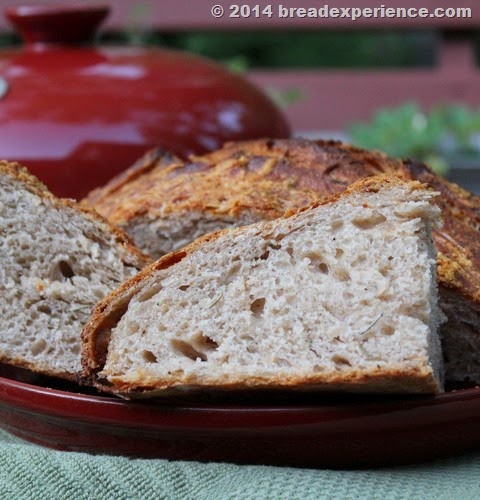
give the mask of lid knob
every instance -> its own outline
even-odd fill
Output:
[[[61,5],[53,6],[45,6],[26,5],[6,8],[4,16],[16,27],[25,43],[31,48],[40,48],[50,45],[83,45],[92,41],[100,24],[106,17],[110,10],[108,6]]]

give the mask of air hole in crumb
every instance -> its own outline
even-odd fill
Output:
[[[377,212],[372,213],[367,215],[363,217],[357,217],[352,220],[352,224],[362,230],[366,229],[370,229],[383,222],[387,219],[385,216]]]
[[[31,353],[35,356],[46,350],[47,344],[45,340],[44,339],[40,339],[33,343],[33,344],[31,348]]]
[[[240,337],[242,340],[253,341],[254,341],[254,338],[250,335],[243,335]]]
[[[58,264],[58,268],[61,274],[65,279],[69,279],[73,277],[75,274],[71,266],[65,261],[60,261]]]
[[[346,291],[342,293],[343,300],[349,300],[353,299],[354,295],[350,292]]]
[[[344,250],[340,248],[336,248],[335,251],[335,258],[337,259],[341,258],[344,254]]]
[[[335,220],[331,222],[331,227],[333,230],[337,230],[341,228],[344,224],[345,223],[341,220]]]
[[[270,254],[270,252],[271,251],[267,250],[260,256],[260,260],[267,260]]]
[[[284,367],[291,367],[291,363],[287,360],[283,358],[275,357],[273,360],[273,361],[277,366]]]
[[[291,257],[293,257],[293,248],[291,247],[287,247],[285,250],[287,254]]]
[[[193,336],[191,340],[192,344],[197,351],[201,353],[203,351],[212,351],[218,349],[219,346],[218,343],[203,333],[199,332]]]
[[[330,314],[334,316],[335,316],[335,308],[327,302],[324,302],[321,304],[325,311]]]
[[[313,269],[317,269],[320,273],[325,274],[329,274],[329,266],[324,262],[323,261],[323,256],[320,254],[316,252],[309,252],[304,255],[304,256],[310,260],[310,265]]]
[[[134,321],[133,321],[129,324],[128,329],[129,333],[132,334],[136,333],[139,329],[139,325],[138,322]]]
[[[351,262],[351,266],[354,267],[355,267],[362,264],[367,260],[366,256],[362,254],[357,257]]]
[[[381,334],[388,336],[390,336],[394,334],[395,332],[395,328],[390,325],[385,325],[381,327]]]
[[[345,357],[337,354],[331,357],[332,361],[338,366],[351,366],[351,364],[349,360]]]
[[[91,289],[91,291],[93,294],[98,300],[98,301],[104,298],[104,291],[100,289]]]
[[[384,277],[388,276],[389,272],[389,268],[387,267],[383,267],[379,269],[380,274]]]
[[[253,301],[250,306],[250,309],[254,316],[257,317],[261,316],[264,310],[265,304],[265,298],[258,298]]]
[[[144,350],[142,353],[142,357],[145,362],[150,363],[156,363],[158,362],[157,358],[152,352],[148,350]]]
[[[158,286],[153,286],[149,288],[142,293],[138,295],[137,300],[139,302],[144,302],[150,299],[162,290],[163,287],[160,285],[156,285]]]
[[[320,262],[322,262],[323,256],[317,252],[311,251],[304,254],[303,257],[309,259],[312,265],[316,265]]]
[[[189,343],[182,340],[177,339],[173,339],[171,342],[172,347],[176,354],[182,355],[194,361],[198,359],[202,361],[207,361],[207,357],[205,353],[201,352],[194,348],[194,346]]]
[[[177,288],[181,291],[186,291],[190,286],[191,285],[182,285]]]
[[[52,312],[51,307],[45,304],[43,304],[38,307],[38,311],[45,314],[50,315]]]
[[[236,262],[230,267],[226,276],[226,278],[227,282],[231,281],[236,275],[238,275],[242,267],[240,263]]]
[[[318,265],[318,270],[323,274],[329,275],[329,268],[327,264],[323,262]]]
[[[335,278],[342,282],[350,281],[351,278],[350,275],[346,269],[342,268],[339,268],[335,270],[334,274]]]

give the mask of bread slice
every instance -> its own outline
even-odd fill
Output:
[[[394,178],[378,177],[357,182],[343,194],[316,203],[306,209],[277,220],[219,232],[204,237],[181,251],[167,255],[116,290],[97,306],[82,335],[84,375],[100,387],[129,397],[164,394],[192,389],[271,389],[275,388],[343,390],[347,391],[435,393],[442,388],[442,360],[437,330],[443,316],[438,306],[435,273],[435,250],[431,238],[431,226],[439,223],[439,209],[429,202],[436,195],[417,182],[407,182]]]
[[[152,261],[133,246],[130,241],[122,232],[91,210],[81,209],[74,201],[57,199],[34,177],[24,168],[14,163],[0,162],[0,361],[49,375],[73,379],[81,367],[80,357],[81,333],[94,305],[110,291]]]
[[[443,227],[433,229],[433,237],[438,251],[438,278],[441,306],[448,316],[448,322],[442,326],[441,335],[446,365],[446,379],[450,382],[480,382],[480,198],[435,174],[426,166],[417,162],[396,160],[374,151],[367,151],[337,142],[292,139],[288,140],[259,140],[227,144],[223,149],[185,162],[158,150],[150,152],[131,169],[104,187],[90,194],[87,202],[130,234],[139,247],[155,256],[177,249],[206,232],[279,217],[288,209],[298,208],[326,194],[340,192],[356,180],[378,174],[394,174],[409,180],[419,180],[442,194],[434,201],[442,209]]]

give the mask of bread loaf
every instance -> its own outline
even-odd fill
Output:
[[[135,248],[124,234],[91,210],[82,209],[72,201],[59,199],[50,194],[45,186],[17,164],[0,161],[0,361],[49,375],[73,379],[80,368],[80,335],[94,305],[110,291],[151,261]]]
[[[155,395],[201,389],[315,389],[369,392],[393,392],[436,393],[442,388],[442,361],[437,331],[442,318],[438,303],[435,275],[436,252],[431,239],[431,226],[439,223],[439,209],[430,203],[434,194],[417,182],[407,182],[394,178],[375,177],[355,183],[344,193],[324,200],[283,218],[208,235],[179,251],[165,256],[117,289],[97,306],[82,335],[84,376],[103,389],[129,397]]]
[[[446,364],[446,379],[451,382],[480,382],[480,199],[437,175],[423,164],[389,158],[380,153],[363,150],[337,142],[294,139],[290,140],[261,140],[227,144],[222,150],[184,162],[165,153],[153,151],[138,162],[135,167],[103,188],[92,193],[87,201],[112,221],[125,229],[142,249],[156,256],[177,249],[205,232],[281,216],[288,209],[300,207],[326,194],[340,192],[356,180],[381,173],[398,175],[410,180],[419,180],[442,194],[434,201],[442,209],[443,227],[434,229],[433,235],[438,251],[438,278],[442,308],[448,316],[448,322],[442,327],[441,334]]]
[[[383,171],[396,172],[402,163],[376,152],[369,152],[332,142],[318,143],[299,139],[270,141],[262,140],[226,144],[222,149],[203,156],[193,157],[187,163],[161,150],[151,150],[132,167],[105,186],[92,192],[84,202],[125,230],[141,249],[155,258],[180,248],[206,233],[227,227],[235,227],[282,216],[286,210],[300,208],[326,194],[340,192],[350,183],[366,174],[374,175]]]

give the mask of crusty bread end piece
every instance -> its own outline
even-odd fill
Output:
[[[93,211],[82,208],[73,201],[56,198],[26,169],[15,163],[0,162],[0,361],[48,375],[74,379],[80,368],[80,335],[94,305],[115,287],[152,261],[135,248],[127,236]]]
[[[83,355],[84,375],[103,389],[129,397],[156,395],[195,389],[317,389],[371,392],[392,392],[435,393],[442,389],[442,358],[437,330],[444,317],[439,308],[435,275],[436,252],[431,240],[431,226],[439,222],[439,210],[429,201],[436,195],[419,183],[381,177],[359,181],[344,192],[280,219],[208,235],[180,251],[165,256],[116,290],[97,306],[83,333]]]

